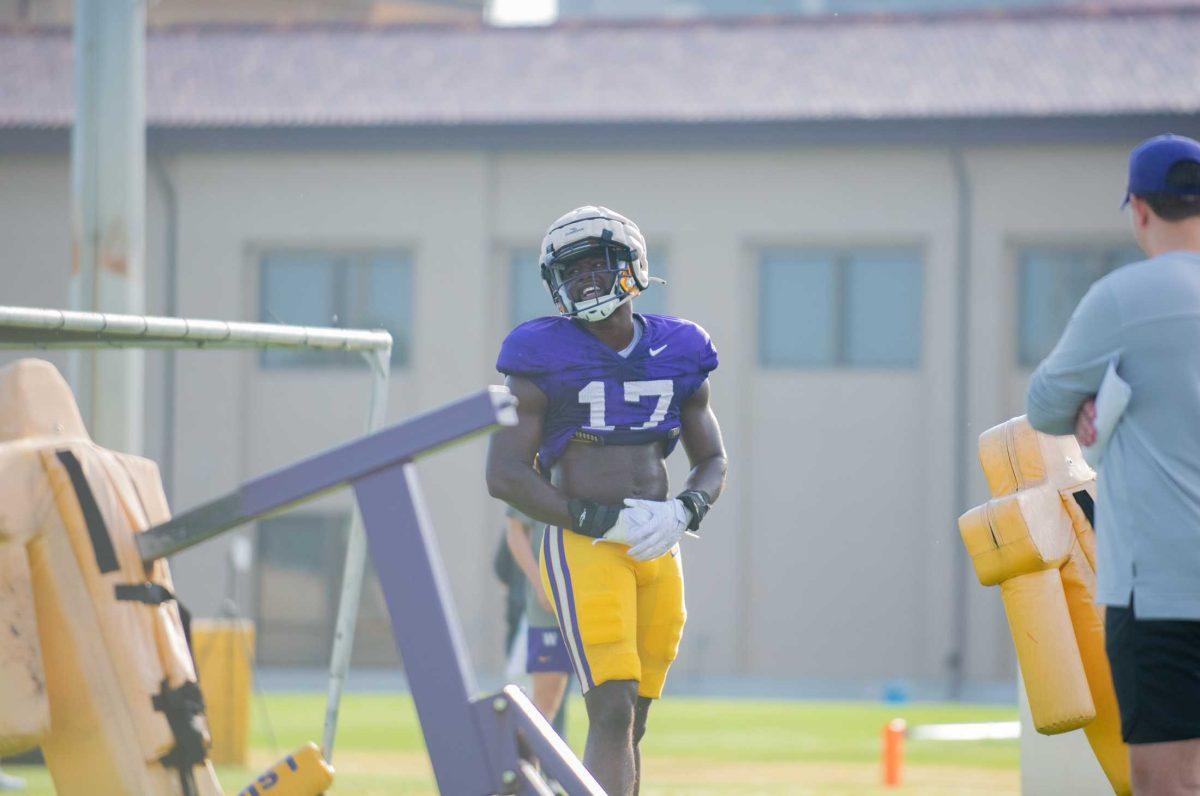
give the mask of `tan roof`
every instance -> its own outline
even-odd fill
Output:
[[[147,101],[149,125],[162,128],[363,127],[565,123],[569,124],[710,123],[1175,114],[1200,112],[1200,8],[1150,8],[1103,12],[1061,11],[987,14],[556,25],[546,28],[500,29],[481,26],[389,26],[187,27],[150,31],[147,42]],[[69,30],[0,30],[0,128],[66,127],[72,115],[72,42]]]

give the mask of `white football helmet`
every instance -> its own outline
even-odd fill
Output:
[[[539,261],[543,281],[561,314],[593,322],[609,317],[616,309],[646,289],[653,282],[663,282],[650,277],[645,241],[637,225],[615,211],[599,206],[585,206],[573,210],[559,218],[549,227],[543,240]],[[607,293],[574,300],[571,295],[571,284],[582,278],[592,278],[597,275],[611,275],[612,283]],[[569,279],[565,276],[567,264],[589,255],[603,255],[609,266],[601,271],[593,271]]]

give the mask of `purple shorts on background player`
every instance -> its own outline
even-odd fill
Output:
[[[559,628],[555,627],[529,627],[527,635],[527,648],[526,669],[527,673],[551,672],[562,673],[569,673],[573,671],[571,660],[561,635]]]

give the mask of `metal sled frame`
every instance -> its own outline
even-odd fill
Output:
[[[553,780],[569,794],[604,794],[600,787],[528,699],[514,686],[480,698],[418,478],[416,459],[499,425],[516,424],[515,400],[506,388],[493,387],[245,483],[239,489],[184,513],[139,535],[138,546],[144,563],[177,553],[234,527],[274,513],[345,485],[353,489],[391,618],[393,633],[405,670],[440,791],[449,794],[552,794],[546,780]],[[530,761],[538,760],[540,772]]]

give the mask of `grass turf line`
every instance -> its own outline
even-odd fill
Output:
[[[884,793],[877,785],[881,728],[888,719],[902,717],[911,724],[1015,720],[1016,707],[923,703],[888,705],[873,703],[734,700],[669,697],[652,708],[643,752],[646,768],[646,794],[804,793],[853,794]],[[435,792],[412,700],[406,695],[357,693],[344,696],[334,757],[338,774],[334,792],[359,795]],[[909,741],[905,747],[909,786],[901,791],[929,793],[1016,792],[1019,761],[1016,741],[960,742]],[[221,782],[227,793],[234,794],[270,763],[308,740],[320,740],[323,716],[324,693],[267,694],[266,705],[279,742],[274,749],[261,717],[261,705],[252,706],[251,767],[218,767]],[[569,707],[569,742],[579,752],[587,729],[582,700],[575,697]],[[46,770],[24,766],[7,769],[30,780],[28,794],[53,794]]]

